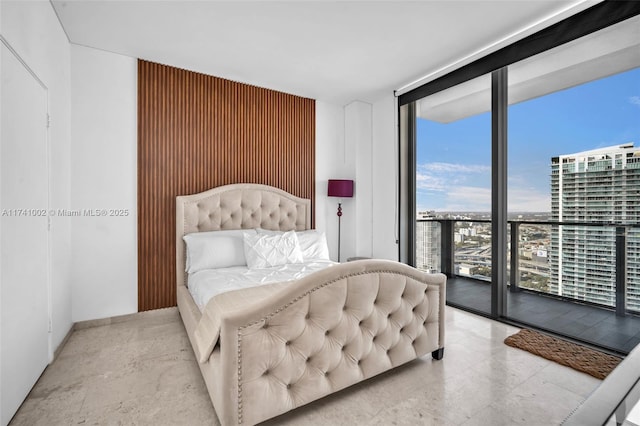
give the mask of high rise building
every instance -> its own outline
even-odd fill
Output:
[[[640,224],[640,148],[635,148],[632,143],[626,144],[555,157],[551,161],[551,186],[552,220],[563,222],[580,222],[616,224]],[[550,266],[551,270],[550,289],[552,293],[615,307],[616,287],[616,226],[552,226],[551,235]],[[640,229],[627,227],[627,308],[640,312]]]
[[[440,245],[441,233],[440,223],[426,219],[430,219],[424,215],[416,223],[416,268],[429,272],[439,272],[441,263]]]

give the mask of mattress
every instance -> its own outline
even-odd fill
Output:
[[[225,292],[268,284],[296,280],[336,264],[336,262],[316,260],[311,262],[284,265],[261,269],[250,269],[246,266],[239,266],[226,268],[202,270],[189,275],[188,280],[188,289],[200,311],[202,312],[210,299]]]

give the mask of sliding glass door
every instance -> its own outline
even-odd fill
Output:
[[[506,256],[516,259],[513,286],[521,291],[517,298],[520,303],[509,303],[506,316],[521,322],[614,349],[627,348],[627,342],[640,340],[640,321],[633,327],[613,327],[612,314],[640,313],[640,304],[636,296],[640,291],[638,244],[638,225],[640,221],[640,40],[640,17],[634,17],[509,66],[509,105],[508,116],[509,162],[509,220],[518,237]]]
[[[444,272],[450,275],[448,297],[451,303],[473,310],[490,313],[491,249],[491,84],[490,75],[485,75],[418,100],[415,109],[416,133],[416,256],[416,267],[429,272]]]

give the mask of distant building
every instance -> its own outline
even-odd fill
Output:
[[[531,257],[532,261],[537,262],[539,262],[545,264],[548,262],[548,251],[543,249],[536,249],[538,250],[533,250],[531,253]]]
[[[476,229],[472,227],[468,227],[470,228],[460,228],[458,232],[462,235],[467,236],[476,236]]]
[[[440,242],[441,238],[441,228],[439,222],[428,220],[418,220],[416,223],[416,267],[427,272],[439,272],[441,264]]]
[[[417,212],[416,217],[417,220],[421,220],[430,219],[435,217],[435,211],[431,210],[432,211],[422,211]]]
[[[471,276],[476,274],[477,270],[477,267],[473,265],[465,264],[460,264],[458,267],[458,274],[463,275]]]
[[[552,221],[630,224],[640,224],[640,150],[631,143],[551,158],[551,187]],[[553,226],[551,232],[551,242],[548,254],[551,268],[550,289],[553,293],[591,302],[615,306],[615,280],[616,272],[615,227],[563,226]],[[627,307],[640,312],[640,230],[630,228],[627,233]]]

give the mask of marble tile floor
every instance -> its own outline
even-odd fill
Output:
[[[459,310],[447,306],[446,345],[444,360],[435,361],[428,356],[264,423],[270,425],[557,425],[598,386],[600,381],[589,376],[503,344],[503,339],[519,329]],[[74,331],[56,361],[48,367],[9,425],[219,425],[177,309],[172,308],[129,316],[126,322],[111,321],[99,326]]]

